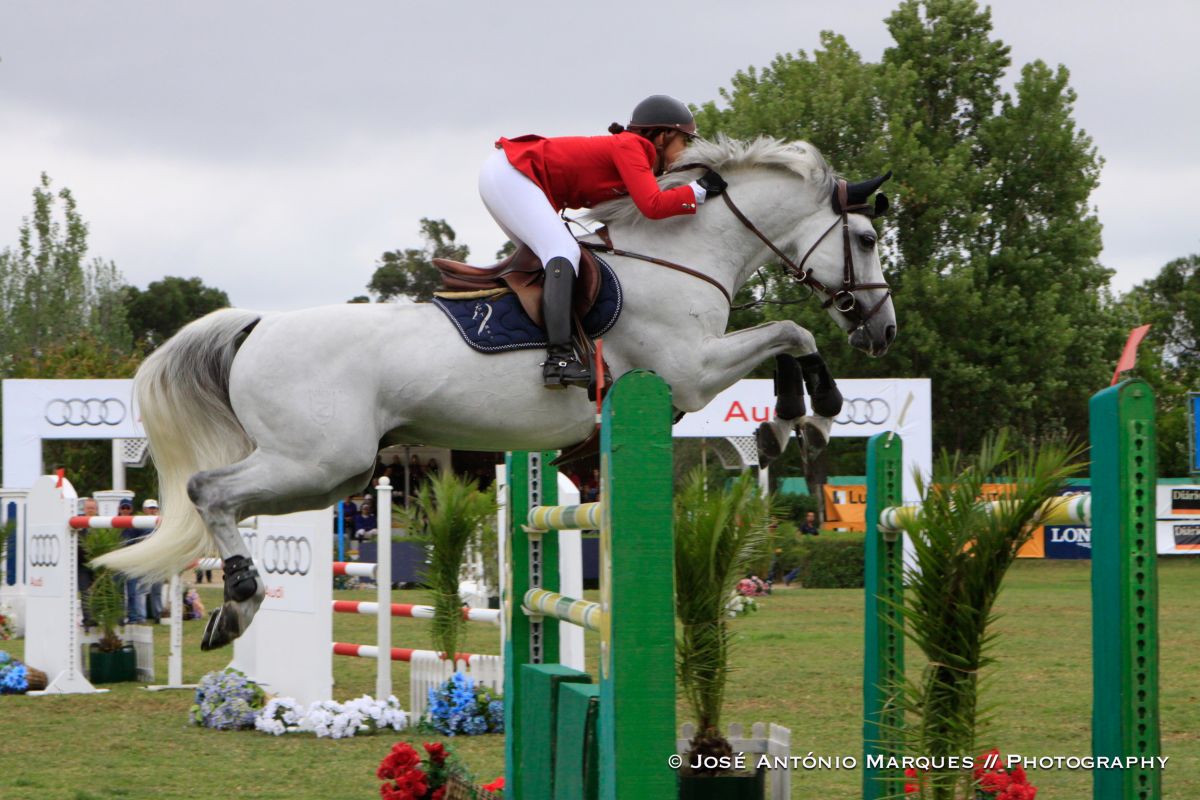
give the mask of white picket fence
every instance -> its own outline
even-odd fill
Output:
[[[409,712],[415,720],[425,716],[428,710],[428,694],[430,689],[435,689],[451,678],[456,671],[461,672],[473,679],[477,687],[482,686],[490,688],[498,695],[502,695],[504,690],[504,676],[503,657],[498,655],[476,655],[468,661],[459,660],[453,667],[448,661],[430,653],[414,653],[410,665],[410,689]]]
[[[745,736],[744,727],[738,723],[731,723],[725,735],[731,746],[733,753],[745,753],[748,767],[752,766],[763,754],[773,759],[778,758],[780,764],[788,765],[791,752],[790,729],[771,723],[756,722],[752,725],[750,737]],[[791,771],[789,766],[768,766],[769,800],[791,800]],[[677,752],[684,754],[689,750],[691,739],[697,734],[694,723],[686,723],[680,727],[680,737],[677,741]]]

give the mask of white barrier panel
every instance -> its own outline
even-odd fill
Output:
[[[260,516],[241,527],[259,574],[266,587],[266,597],[249,630],[235,641],[233,665],[261,684],[272,694],[291,697],[304,704],[331,698],[333,680],[329,644],[332,640],[332,509],[280,516]]]
[[[76,535],[66,522],[76,510],[77,494],[69,481],[52,476],[42,476],[36,480],[29,494],[26,510],[27,541],[24,551],[27,588],[25,614],[26,634],[24,653],[25,663],[46,673],[50,682],[45,691],[30,694],[94,693],[98,691],[83,675],[81,660],[81,645],[77,623],[79,618]]]

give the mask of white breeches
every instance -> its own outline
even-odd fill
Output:
[[[479,192],[486,208],[511,241],[518,245],[527,244],[544,264],[556,257],[568,258],[577,274],[580,256],[579,246],[541,189],[526,176],[510,164],[503,150],[497,149],[485,162],[479,175]]]

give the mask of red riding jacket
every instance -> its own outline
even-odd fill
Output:
[[[661,191],[652,172],[658,156],[653,144],[640,135],[624,132],[608,136],[547,138],[531,135],[511,139],[501,138],[495,145],[503,149],[510,163],[542,189],[556,210],[568,208],[587,208],[628,194],[640,211],[651,220],[696,213],[695,193],[689,185]]]

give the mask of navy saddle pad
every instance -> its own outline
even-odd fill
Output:
[[[496,352],[522,349],[545,348],[548,344],[545,332],[537,326],[524,310],[514,294],[510,293],[496,298],[465,299],[459,300],[436,297],[432,300],[449,318],[469,346],[480,352]],[[595,303],[583,320],[584,328],[590,337],[596,338],[609,331],[616,322],[622,309],[622,290],[616,274],[608,264],[597,256],[602,279],[600,290]]]

